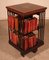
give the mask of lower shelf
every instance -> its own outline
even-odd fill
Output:
[[[38,39],[37,42],[36,46],[33,47],[25,51],[20,48],[21,47],[14,45],[16,44],[12,44],[14,43],[10,41],[12,40],[9,40],[9,44],[10,44],[14,47],[19,50],[22,56],[26,56],[24,55],[28,53],[31,51],[34,53],[36,53],[38,49],[38,47],[42,46],[44,43],[43,41]]]

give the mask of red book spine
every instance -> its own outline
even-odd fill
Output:
[[[32,36],[30,37],[29,38],[29,48],[33,47],[33,36]]]
[[[30,28],[31,32],[33,29],[33,22],[31,18],[30,25],[31,25]]]
[[[31,23],[29,19],[28,22],[28,32],[31,32],[31,24],[29,23]]]
[[[32,30],[36,30],[37,28],[37,18],[34,17],[32,20]]]
[[[14,17],[12,16],[8,16],[8,24],[9,28],[13,30],[14,28]]]
[[[18,31],[18,17],[15,17],[15,30]]]
[[[11,19],[12,23],[11,21],[11,28],[13,31],[14,27],[14,17],[12,15]]]
[[[33,37],[33,44],[35,47],[37,40],[35,34]]]
[[[19,44],[18,43],[18,34],[17,36],[14,32],[13,35],[13,36],[12,40],[15,45]]]
[[[8,25],[10,29],[11,27],[11,16],[8,16]]]
[[[25,35],[21,41],[21,47],[25,52],[28,48],[28,37],[26,36]]]

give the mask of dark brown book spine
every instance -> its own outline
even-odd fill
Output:
[[[27,20],[24,20],[24,27],[23,31],[25,35],[27,33],[27,29],[28,25],[26,24],[28,24]]]
[[[24,47],[25,52],[27,50],[29,46],[28,45],[28,36],[25,36],[25,40],[24,44],[25,42]]]

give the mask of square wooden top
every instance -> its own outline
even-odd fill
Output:
[[[30,3],[24,3],[22,4],[21,4],[10,6],[5,7],[8,9],[6,10],[8,10],[15,13],[19,14],[24,16],[25,15],[38,13],[42,12],[46,10],[46,7],[41,6]]]

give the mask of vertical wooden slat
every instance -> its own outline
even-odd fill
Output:
[[[45,26],[45,12],[43,12],[39,14],[39,27],[43,27],[39,29],[38,32],[38,38],[43,41],[44,41],[44,32],[45,28],[44,30]]]

